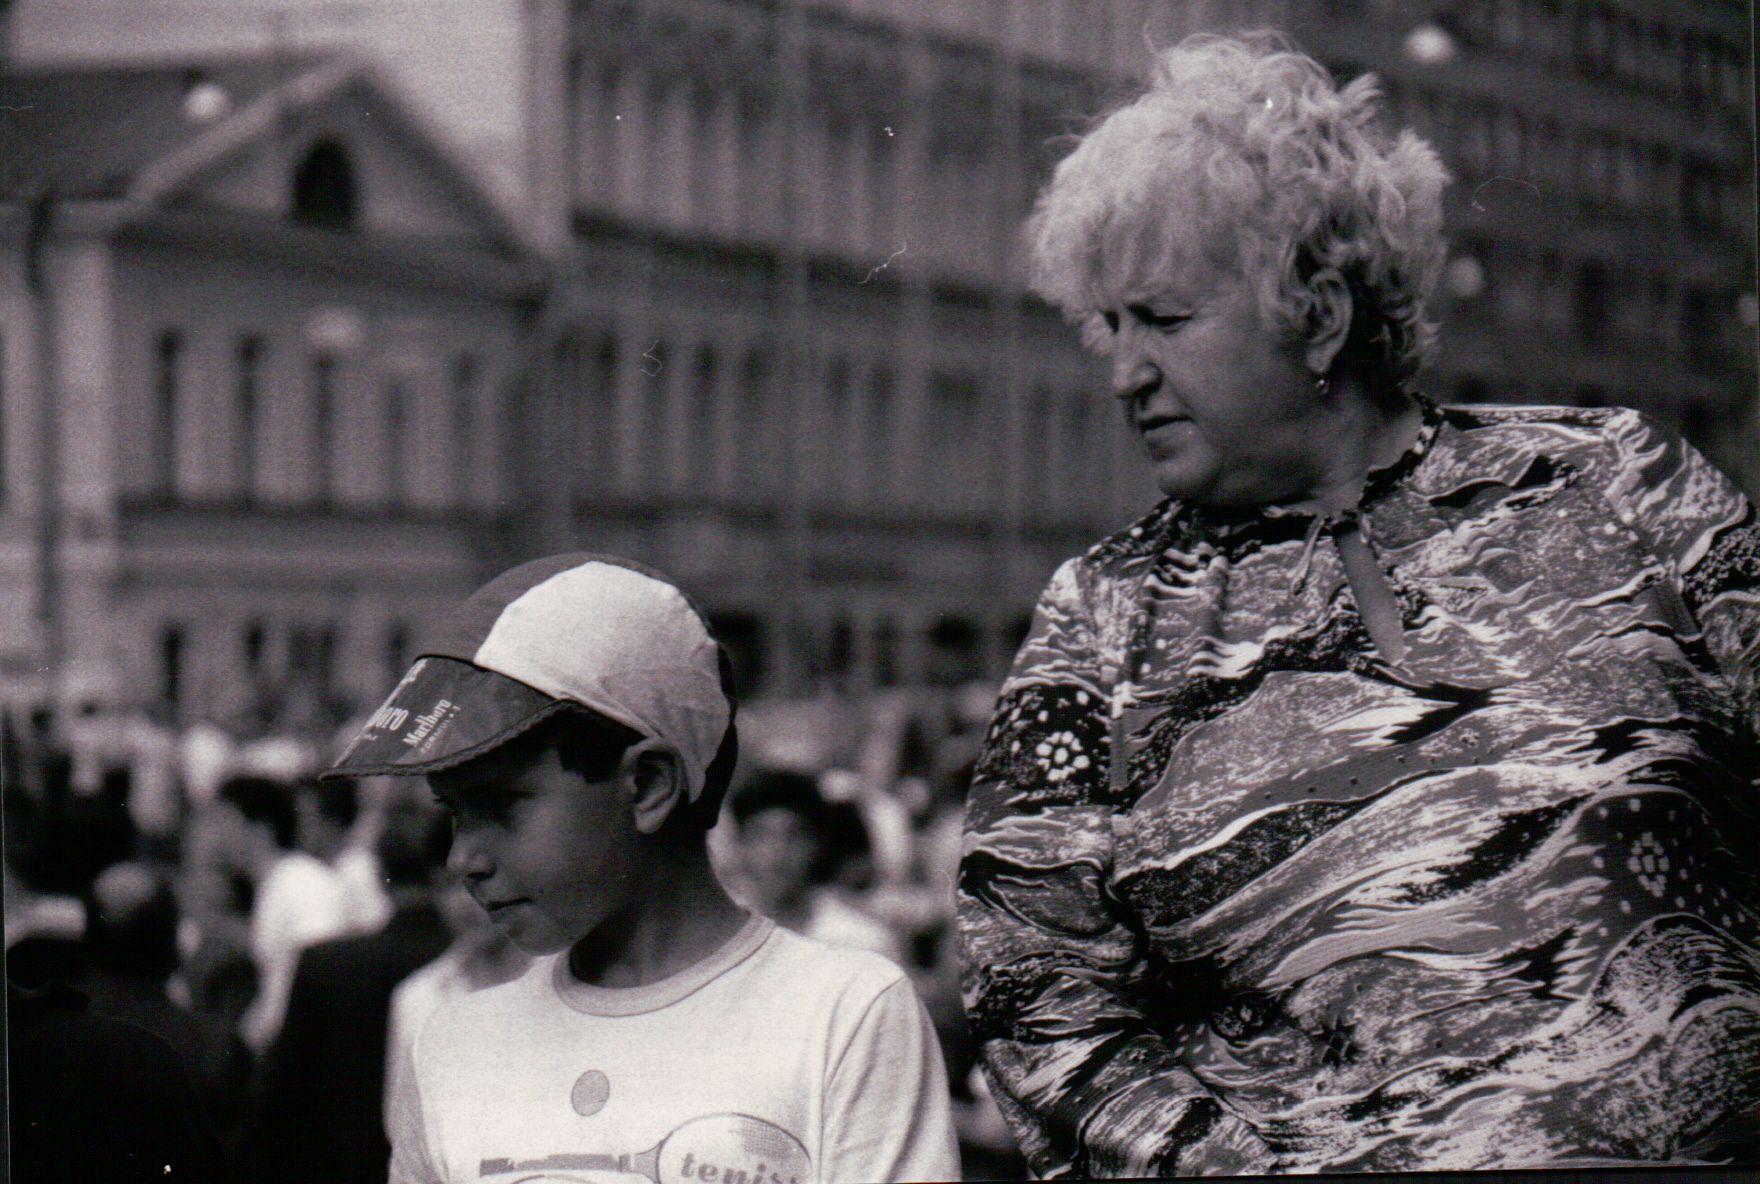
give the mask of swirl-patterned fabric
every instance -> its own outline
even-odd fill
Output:
[[[1426,407],[1424,433],[1399,464],[1374,474],[1352,525],[1361,530],[1397,602],[1406,648],[1392,663],[1376,651],[1328,532],[1349,527],[1280,507],[1231,519],[1172,500],[1057,571],[1008,680],[972,788],[959,890],[966,1001],[996,1094],[1035,1171],[1045,1176],[1284,1171],[1383,1171],[1718,1160],[1753,1154],[1760,1085],[1760,934],[1755,865],[1760,763],[1760,529],[1752,505],[1696,453],[1629,410]]]

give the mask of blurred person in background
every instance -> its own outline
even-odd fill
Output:
[[[1112,363],[1112,393],[1146,450],[1165,502],[1055,573],[1006,683],[973,785],[959,895],[967,1005],[1001,1105],[1037,1173],[1075,1176],[1508,1168],[1755,1160],[1760,1109],[1760,923],[1752,852],[1760,746],[1760,530],[1751,505],[1695,451],[1630,410],[1508,406],[1437,408],[1412,385],[1433,334],[1425,303],[1442,263],[1442,165],[1416,135],[1382,131],[1372,76],[1337,89],[1323,68],[1271,36],[1198,37],[1158,54],[1149,91],[1100,122],[1058,167],[1028,224],[1035,284]]]
[[[0,870],[4,880],[3,901],[6,977],[26,988],[38,988],[51,981],[74,982],[85,972],[85,912],[78,897],[64,890],[70,877],[55,872],[55,857],[37,800],[24,790],[10,784],[0,791],[4,855]]]
[[[899,936],[860,906],[860,896],[872,874],[862,872],[869,855],[868,836],[859,812],[852,804],[827,802],[811,775],[785,771],[764,771],[753,776],[730,800],[727,810],[734,823],[738,885],[748,906],[793,931],[831,945],[875,951],[904,967],[908,953]]]
[[[240,1093],[250,1071],[250,1054],[234,1030],[221,1019],[176,1004],[168,991],[168,981],[178,965],[176,903],[164,874],[148,863],[130,860],[110,866],[98,875],[86,900],[89,971],[78,985],[93,1013],[132,1023],[163,1039],[182,1059],[213,1129],[225,1141],[236,1124]]]
[[[8,981],[6,1002],[7,1166],[10,1179],[26,1184],[42,1181],[101,1181],[105,1184],[200,1184],[219,1179],[216,1146],[183,1061],[165,1041],[134,1024],[88,1012],[83,994],[59,981],[33,992]]]
[[[189,815],[183,829],[173,887],[178,909],[177,946],[181,962],[168,987],[174,1000],[183,1006],[220,1019],[236,1029],[256,992],[257,974],[250,946],[249,925],[254,890],[248,877],[238,870],[227,847],[235,827],[230,806],[212,800]]]
[[[394,989],[409,975],[444,952],[450,936],[434,901],[434,879],[446,856],[450,830],[413,784],[391,793],[378,831],[376,856],[390,887],[391,914],[379,931],[317,943],[301,951],[281,1030],[266,1054],[253,1090],[244,1157],[248,1179],[267,1181],[383,1182],[389,1169],[390,1149],[382,1121],[391,1003]]]
[[[384,812],[380,801],[362,810],[360,789],[354,781],[322,781],[310,776],[294,783],[300,848],[332,869],[343,891],[344,925],[348,932],[371,933],[384,925],[392,913],[392,904],[382,884],[382,873],[375,850]]]
[[[220,856],[233,871],[247,879],[253,891],[248,940],[258,976],[257,992],[241,1021],[241,1034],[255,1053],[266,1049],[280,1029],[299,954],[305,947],[347,933],[350,916],[345,888],[332,869],[318,858],[297,848],[298,814],[293,793],[284,783],[256,776],[235,776],[220,785],[213,822]]]

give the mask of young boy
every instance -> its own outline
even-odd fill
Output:
[[[943,1065],[928,1019],[902,972],[872,954],[821,947],[740,910],[715,881],[705,845],[738,754],[729,664],[698,611],[665,576],[624,559],[569,554],[528,563],[502,575],[469,598],[327,776],[423,775],[456,822],[449,862],[493,921],[536,960],[520,979],[449,1002],[422,1027],[391,1102],[392,1181],[704,1181],[715,1184],[957,1179],[958,1171]]]

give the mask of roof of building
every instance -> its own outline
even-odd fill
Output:
[[[307,71],[322,60],[311,56],[260,55],[256,56],[141,64],[67,65],[0,72],[0,198],[13,197],[48,186],[60,197],[120,198],[140,171],[197,138],[221,119]]]

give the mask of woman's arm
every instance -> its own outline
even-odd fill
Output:
[[[1108,893],[1114,811],[1124,808],[1110,786],[1107,673],[1076,562],[1059,570],[1039,605],[1033,625],[1003,692],[972,786],[958,892],[965,1004],[999,1103],[1035,1171],[1046,1176],[1145,1175],[1180,1171],[1249,1172],[1268,1166],[1271,1155],[1246,1123],[1226,1109],[1185,1067],[1142,1012],[1129,983],[1143,964],[1141,941]]]
[[[1636,412],[1624,412],[1609,423],[1610,433],[1618,458],[1608,493],[1616,511],[1670,569],[1669,575],[1703,633],[1706,648],[1732,684],[1751,737],[1760,742],[1760,523],[1753,505],[1733,483],[1689,445]]]

